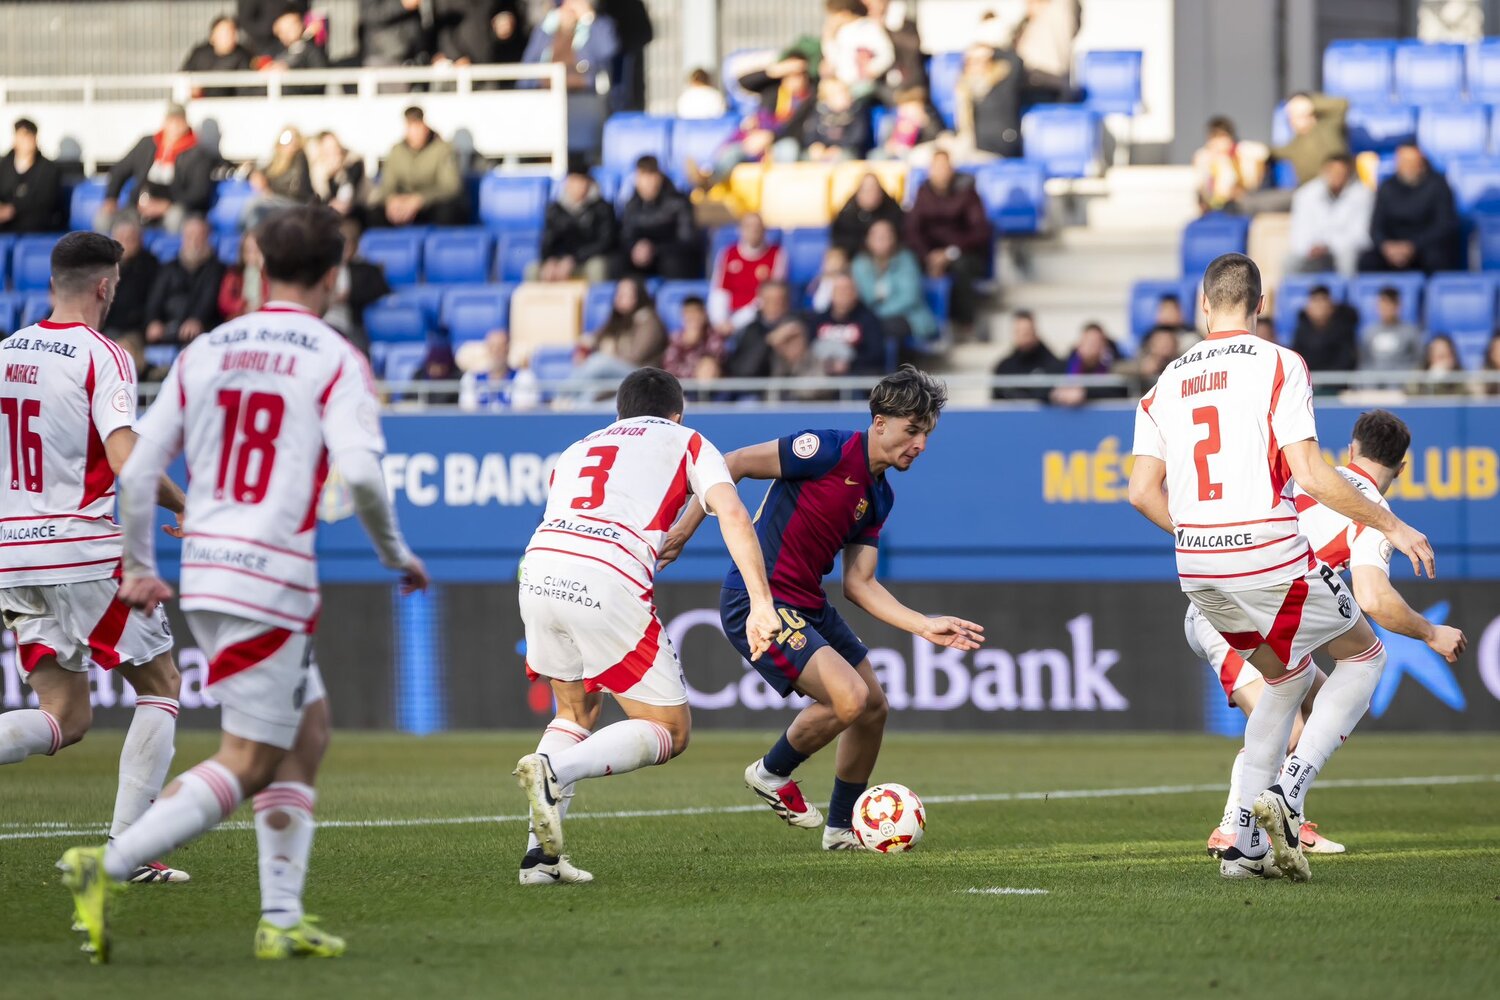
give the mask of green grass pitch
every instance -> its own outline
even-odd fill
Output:
[[[524,803],[508,772],[536,734],[462,734],[428,738],[339,733],[320,786],[320,821],[306,901],[351,947],[343,960],[257,964],[250,952],[258,905],[254,840],[243,808],[233,829],[212,833],[172,857],[194,875],[191,885],[133,887],[117,907],[114,965],[91,968],[68,929],[70,906],[51,865],[68,844],[90,840],[43,824],[99,827],[112,807],[119,733],[98,733],[55,758],[0,769],[0,996],[150,998],[766,997],[793,994],[876,997],[1452,997],[1493,996],[1500,968],[1500,736],[1363,736],[1350,743],[1309,799],[1313,818],[1351,853],[1314,859],[1310,885],[1223,883],[1201,845],[1219,814],[1232,745],[1201,736],[891,735],[875,778],[904,782],[929,800],[927,837],[914,853],[890,857],[822,854],[816,833],[789,829],[752,804],[739,773],[772,735],[704,733],[670,766],[582,785],[568,829],[573,858],[598,877],[590,886],[519,888]],[[832,774],[822,754],[799,774],[810,798],[824,803]],[[177,770],[207,754],[212,739],[199,733],[179,740]],[[1133,794],[1041,797],[1024,793],[1133,788]],[[1443,775],[1474,780],[1392,785],[1391,780]],[[687,815],[591,816],[587,814],[685,810]],[[1047,890],[1026,896],[969,892],[1000,888]]]

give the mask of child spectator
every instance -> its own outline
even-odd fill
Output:
[[[753,317],[760,285],[767,280],[779,280],[785,276],[786,260],[779,246],[769,243],[763,221],[757,213],[748,213],[741,220],[739,230],[740,238],[735,244],[724,249],[716,259],[710,284],[709,315],[716,327],[738,329]]]
[[[816,104],[794,136],[799,142],[803,158],[811,161],[834,162],[863,159],[872,146],[871,119],[872,98],[854,98],[849,85],[836,78],[827,78],[819,82]]]
[[[1377,298],[1378,319],[1364,328],[1360,338],[1359,369],[1370,371],[1410,371],[1418,369],[1422,363],[1422,331],[1414,324],[1401,320],[1401,297],[1398,289],[1388,286],[1380,289]]]
[[[832,223],[830,237],[833,245],[842,249],[851,257],[863,248],[870,227],[877,221],[889,221],[901,232],[905,215],[899,203],[884,188],[875,174],[867,173],[861,180],[854,194],[839,211]]]
[[[880,138],[880,146],[870,157],[874,159],[907,160],[917,147],[936,140],[942,131],[942,123],[930,106],[925,88],[914,87],[897,91],[894,96],[895,109],[885,129],[886,135]]]
[[[687,86],[678,98],[676,112],[677,118],[688,119],[711,119],[723,117],[726,113],[726,106],[723,94],[713,85],[712,78],[706,69],[696,68],[690,74]]]
[[[662,361],[662,368],[681,379],[710,380],[721,376],[727,338],[711,325],[704,301],[695,296],[684,299],[681,330],[673,331]]]
[[[849,273],[852,259],[850,253],[840,246],[835,245],[825,251],[818,274],[814,277],[807,290],[806,299],[811,305],[814,312],[823,312],[829,308],[832,292],[832,277]]]
[[[1207,123],[1205,144],[1193,154],[1193,167],[1197,176],[1199,208],[1202,212],[1232,210],[1239,208],[1245,195],[1259,188],[1262,182],[1267,151],[1263,144],[1251,142],[1239,143],[1234,123],[1227,117],[1215,116]]]

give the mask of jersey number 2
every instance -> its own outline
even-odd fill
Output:
[[[1208,428],[1206,437],[1194,446],[1194,457],[1198,483],[1198,500],[1203,501],[1219,500],[1223,498],[1223,485],[1212,481],[1207,460],[1221,450],[1221,439],[1218,408],[1214,406],[1198,407],[1192,411],[1194,425],[1204,425]]]
[[[571,508],[577,510],[597,509],[604,501],[604,490],[611,470],[617,458],[619,449],[616,445],[591,448],[586,454],[588,458],[597,459],[597,464],[586,466],[579,470],[579,477],[591,480],[591,491],[586,495],[574,499],[571,504]]]
[[[223,436],[215,490],[216,499],[228,498],[234,502],[257,504],[263,501],[268,490],[276,454],[276,441],[284,418],[285,400],[278,395],[262,392],[244,393],[238,390],[220,390],[217,403],[224,412]]]
[[[41,401],[36,399],[0,398],[0,412],[7,420],[9,429],[10,461],[9,488],[15,491],[24,488],[27,492],[40,493],[44,488],[42,439],[40,433],[32,429],[32,421],[40,417]]]

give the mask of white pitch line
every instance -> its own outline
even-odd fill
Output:
[[[1127,788],[1069,789],[1029,792],[984,793],[923,797],[924,803],[931,805],[1135,797],[1145,797],[1225,791],[1222,783],[1147,786]],[[366,820],[319,820],[318,828],[382,829],[491,824],[527,821],[529,814],[446,817],[391,818]],[[1500,783],[1500,774],[1477,774],[1354,779],[1332,779],[1315,783],[1319,790]],[[757,804],[638,810],[569,812],[568,820],[608,820],[742,814],[762,811],[767,807]],[[40,821],[18,832],[0,833],[0,841],[97,836],[104,828],[89,828],[52,821]],[[219,824],[218,830],[252,830],[254,823],[236,821]]]
[[[1029,896],[1049,894],[1049,890],[1041,888],[986,887],[972,887],[965,890],[954,890],[959,894],[982,895],[1006,895]]]

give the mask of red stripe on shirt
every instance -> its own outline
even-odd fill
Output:
[[[108,558],[60,564],[54,564],[39,566],[0,567],[0,573],[15,572],[34,572],[48,570],[73,568],[119,562],[119,555]]]
[[[649,579],[652,574],[652,570],[627,548],[615,541],[591,535],[572,532],[565,529],[553,528],[540,528],[537,533],[560,533],[572,537],[592,540],[613,546],[623,552],[645,571]]]
[[[1198,524],[1186,523],[1176,524],[1177,528],[1189,528],[1204,529],[1234,527],[1283,522],[1294,522],[1298,519],[1294,516],[1287,516],[1247,521],[1209,524]]]
[[[188,532],[186,538],[207,538],[251,544],[272,551],[302,559],[311,562],[315,562],[315,557],[305,554],[252,539],[236,536],[199,532]]]
[[[1313,558],[1313,553],[1310,546],[1306,553],[1276,565],[1253,571],[1231,574],[1178,574],[1181,579],[1229,579],[1256,576],[1289,566],[1301,560],[1306,559],[1311,563]]]
[[[181,564],[181,569],[196,569],[222,571],[234,573],[279,585],[284,588],[310,594],[318,594],[318,588],[294,584],[284,579],[233,566],[209,563],[190,562]]]
[[[634,585],[640,588],[645,593],[650,593],[652,589],[633,578],[627,573],[614,564],[603,559],[571,551],[541,546],[533,546],[527,549],[527,553],[540,551],[561,554],[576,558],[595,561],[612,569]]]

